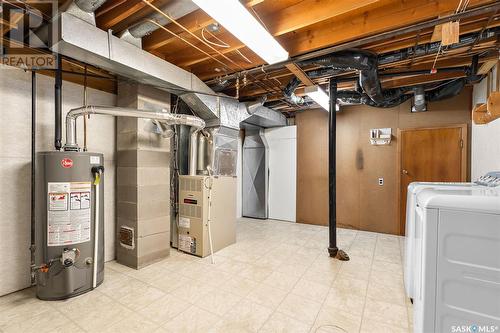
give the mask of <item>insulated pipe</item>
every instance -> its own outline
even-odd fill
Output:
[[[66,143],[64,147],[65,150],[79,150],[76,138],[76,121],[79,116],[90,114],[97,114],[114,116],[131,117],[157,120],[161,123],[168,125],[187,125],[198,131],[205,127],[205,122],[200,118],[194,116],[179,114],[173,114],[165,112],[150,111],[119,107],[101,106],[83,106],[81,107],[70,110],[66,116]]]

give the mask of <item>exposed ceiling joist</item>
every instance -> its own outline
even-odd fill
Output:
[[[314,83],[307,75],[297,64],[293,63],[285,65],[290,71],[292,73],[299,79],[300,79],[303,84],[307,86],[312,86],[316,85]]]
[[[188,30],[193,33],[201,29],[205,28],[211,24],[215,23],[215,20],[213,19],[200,9],[199,9],[181,18],[177,21]],[[143,38],[143,48],[149,52],[168,45],[177,40],[177,37],[173,36],[164,30],[160,29]],[[180,35],[185,35],[184,31],[176,25],[171,23],[166,26],[168,30]],[[253,7],[263,2],[265,0],[247,0],[245,4],[247,8]]]
[[[276,13],[271,13],[261,18],[269,32],[274,36],[281,36],[287,33],[304,28],[317,23],[364,9],[371,8],[382,5],[385,2],[381,0],[362,0],[353,2],[352,0],[340,0],[334,1],[328,0],[324,1],[312,0],[305,0],[301,2]],[[197,53],[175,52],[170,53],[166,53],[166,59],[174,62],[184,68],[203,63],[210,59],[209,57],[201,56]],[[252,52],[247,50],[245,46],[229,32],[225,31],[216,36],[231,46],[220,51],[225,54],[239,50],[246,49],[245,53]],[[258,59],[259,64],[263,61]]]

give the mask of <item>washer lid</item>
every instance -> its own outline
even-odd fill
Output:
[[[444,189],[427,189],[420,191],[417,195],[417,205],[424,208],[431,208],[448,209],[468,211],[478,211],[487,213],[500,214],[500,188],[495,188],[480,186],[475,186],[470,188]]]

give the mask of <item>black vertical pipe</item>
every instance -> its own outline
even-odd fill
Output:
[[[30,247],[31,257],[31,283],[34,284],[34,271],[33,269],[35,265],[35,202],[36,190],[35,186],[36,158],[36,94],[36,72],[33,68],[32,72],[31,113],[31,231],[31,243]]]
[[[330,99],[329,104],[329,145],[328,143],[329,151],[329,201],[329,246],[328,251],[331,257],[335,257],[338,251],[336,229],[336,109],[337,83],[335,78],[331,78],[329,82],[329,95]]]
[[[62,56],[58,54],[56,55],[57,61],[57,68],[55,74],[55,93],[54,97],[55,109],[55,138],[54,145],[56,150],[60,150],[62,147]]]

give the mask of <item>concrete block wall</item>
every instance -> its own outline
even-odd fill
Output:
[[[0,296],[28,287],[30,283],[30,200],[31,186],[30,179],[31,157],[31,73],[13,67],[1,66],[0,71],[0,180],[1,184],[0,189],[0,256],[2,260],[2,271],[0,279]],[[103,153],[105,170],[105,218],[104,222],[105,232],[105,261],[115,259],[115,138],[115,118],[107,116],[93,115],[88,122],[88,151]],[[37,75],[37,96],[36,151],[53,151],[54,129],[54,79],[44,75]],[[63,117],[72,108],[81,106],[83,102],[83,86],[63,81]],[[115,105],[116,95],[88,88],[88,104],[105,105]],[[77,131],[79,143],[83,143],[83,125],[80,119]],[[63,125],[63,140],[65,130]]]
[[[170,249],[170,140],[145,130],[150,120],[120,117],[117,121],[117,238],[121,226],[125,226],[133,229],[135,247],[131,249],[125,247],[116,242],[117,262],[138,269],[168,256]],[[118,93],[118,106],[159,111],[165,110],[170,111],[170,95],[166,92],[139,85],[124,82],[119,84]]]

